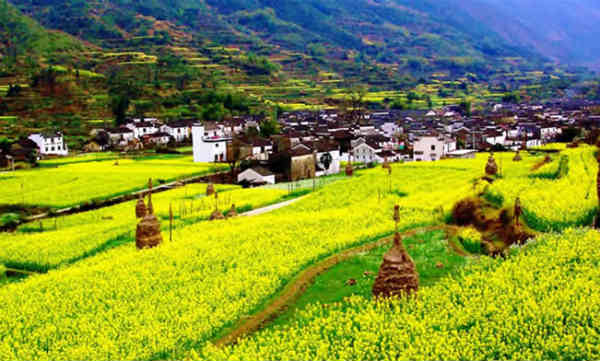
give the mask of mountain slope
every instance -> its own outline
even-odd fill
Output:
[[[420,67],[426,67],[441,58],[462,58],[450,60],[460,65],[466,63],[475,71],[485,71],[485,64],[495,63],[499,57],[526,57],[533,61],[542,61],[536,54],[510,44],[450,1],[368,0],[175,0],[133,1],[127,0],[93,1],[57,0],[11,0],[15,5],[47,27],[61,30],[103,46],[113,46],[110,40],[154,36],[159,28],[170,34],[191,33],[193,37],[226,45],[231,43],[258,44],[269,44],[314,55],[342,58],[358,56],[386,63],[404,63],[417,57],[430,60],[420,62]]]
[[[18,10],[4,0],[0,0],[0,51],[4,66],[17,62],[17,58],[26,56],[30,60],[35,59],[60,63],[69,54],[76,56],[85,50],[86,46],[80,41],[66,34],[61,33],[57,31],[49,31],[30,18],[21,14]]]
[[[486,23],[507,42],[514,45],[531,48],[547,56],[560,61],[569,63],[600,67],[600,44],[597,40],[600,36],[600,2],[592,0],[462,0],[456,1],[456,5],[461,7],[479,21]]]

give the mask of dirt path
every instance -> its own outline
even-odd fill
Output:
[[[257,209],[247,212],[240,214],[240,216],[245,216],[245,217],[261,215],[261,214],[268,213],[281,208],[288,206],[301,200],[305,198],[307,196],[304,196],[297,198],[287,201],[279,203],[274,204],[269,206]]]
[[[314,280],[317,276],[343,261],[358,254],[363,253],[392,242],[392,235],[367,244],[352,248],[331,256],[305,269],[284,287],[282,291],[278,293],[277,297],[268,304],[259,312],[241,320],[225,335],[213,341],[216,346],[222,347],[236,343],[239,338],[249,335],[254,332],[258,331],[283,312],[288,306],[299,298]],[[446,226],[430,226],[416,229],[402,233],[402,237],[411,237],[421,232],[426,232],[438,230],[445,230]]]

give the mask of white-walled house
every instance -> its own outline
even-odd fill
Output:
[[[158,132],[159,130],[155,123],[146,121],[141,121],[139,122],[129,123],[125,126],[132,130],[136,139],[140,139],[144,136],[153,134]]]
[[[319,176],[325,175],[336,174],[340,172],[341,166],[340,167],[341,158],[340,151],[336,149],[336,150],[327,151],[323,152],[317,152],[317,164],[318,168],[322,169],[321,171],[317,171],[316,175]],[[326,170],[323,159],[328,155],[325,154],[329,154],[331,161],[329,166]]]
[[[373,163],[377,163],[381,162],[381,158],[377,154],[383,150],[383,149],[378,146],[379,145],[369,144],[365,142],[362,142],[352,148],[352,162]]]
[[[562,129],[558,127],[554,126],[543,126],[545,127],[541,127],[540,132],[541,138],[544,140],[549,140],[554,138],[562,133]]]
[[[413,145],[413,159],[416,161],[435,161],[447,156],[445,155],[456,150],[456,141],[442,136],[423,136],[416,140]]]
[[[386,122],[382,124],[380,128],[384,136],[385,136],[389,138],[393,138],[396,134],[400,134],[403,132],[403,128],[399,126],[394,122]]]
[[[251,184],[255,183],[258,184],[275,184],[275,175],[271,172],[261,167],[256,167],[247,169],[239,174],[237,178],[238,183],[247,182]]]
[[[68,147],[64,141],[63,133],[55,132],[45,132],[41,133],[32,134],[27,138],[35,143],[38,147],[41,155],[57,155],[64,156],[68,155]]]
[[[114,145],[124,146],[135,139],[134,135],[134,131],[129,128],[123,127],[116,128],[107,130],[107,134],[108,134],[110,139],[110,143]]]
[[[232,139],[231,137],[220,135],[216,132],[206,132],[204,126],[196,123],[192,128],[193,151],[194,157],[194,162],[223,162],[227,161],[227,145]]]
[[[170,122],[160,127],[160,131],[168,134],[175,139],[176,142],[182,142],[190,138],[190,128],[187,123],[183,122]]]
[[[171,137],[168,133],[162,132],[158,132],[148,136],[149,143],[150,142],[160,145],[165,145],[169,143]]]
[[[492,145],[504,145],[506,141],[507,135],[506,137],[506,132],[501,132],[491,131],[486,134],[486,142]]]

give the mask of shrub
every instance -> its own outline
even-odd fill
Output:
[[[14,213],[5,213],[1,215],[0,216],[0,228],[16,228],[19,224],[21,221],[21,219],[19,215]]]

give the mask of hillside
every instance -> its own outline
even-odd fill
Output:
[[[119,0],[100,1],[10,0],[11,6],[0,0],[5,8],[0,18],[0,53],[3,57],[0,74],[0,135],[13,138],[43,129],[60,128],[66,133],[70,147],[76,150],[94,127],[120,124],[126,116],[152,116],[167,120],[186,118],[218,121],[230,116],[249,114],[271,115],[276,111],[335,107],[348,99],[348,94],[362,84],[368,92],[364,98],[371,108],[393,107],[420,109],[469,101],[475,104],[501,100],[507,92],[521,92],[525,99],[544,99],[562,95],[567,83],[572,85],[583,74],[553,63],[528,46],[520,47],[503,39],[503,34],[492,31],[493,22],[480,21],[481,14],[452,0],[415,2],[407,0],[315,0],[278,2],[270,0],[157,0],[150,2]]]
[[[165,44],[172,41],[189,43],[192,39],[227,45],[241,45],[253,51],[269,51],[269,45],[330,59],[356,59],[399,65],[413,72],[419,72],[426,68],[440,68],[484,73],[490,71],[489,65],[499,66],[503,57],[527,57],[529,62],[540,62],[542,58],[527,50],[513,46],[465,12],[448,2],[423,1],[416,4],[412,1],[400,0],[357,1],[339,0],[274,1],[270,0],[223,0],[130,2],[121,0],[80,2],[48,0],[44,1],[12,0],[22,11],[34,17],[46,27],[58,29],[105,47],[140,45],[152,41]]]
[[[48,30],[30,18],[22,14],[10,4],[4,0],[0,0],[0,53],[2,61],[0,67],[0,73],[7,72],[18,65],[18,58],[24,56],[28,58],[30,64],[35,60],[45,63],[63,63],[71,60],[70,58],[79,57],[88,47],[79,40],[73,37],[55,30]]]
[[[530,48],[553,59],[563,62],[588,66],[596,68],[600,68],[600,46],[597,41],[600,34],[600,28],[597,26],[600,20],[600,2],[589,0],[572,0],[562,1],[556,0],[544,1],[541,7],[539,1],[531,0],[472,0],[455,2],[479,21],[486,23],[509,44]]]

